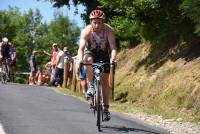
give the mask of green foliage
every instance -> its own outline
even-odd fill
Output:
[[[73,0],[72,3],[76,6],[80,4],[84,5],[86,8],[86,12],[82,14],[82,16],[86,23],[89,23],[88,16],[91,10],[95,8],[100,7],[106,13],[107,19],[114,28],[120,40],[124,40],[132,42],[138,42],[149,41],[155,44],[162,44],[166,46],[171,46],[175,45],[179,41],[186,41],[190,40],[195,36],[200,35],[200,0],[139,0],[91,0]],[[60,7],[64,5],[70,6],[70,2],[63,0],[46,0],[53,3],[55,7]]]
[[[115,12],[119,14],[123,14],[123,16],[116,15],[110,19],[113,25],[114,23],[114,27],[118,33],[124,30],[121,29],[129,29],[124,32],[128,33],[127,35],[125,34],[120,34],[120,36],[126,36],[129,40],[134,37],[138,40],[142,41],[144,40],[148,40],[155,43],[161,43],[174,44],[178,40],[181,38],[185,38],[185,33],[192,33],[193,27],[190,22],[189,23],[187,19],[183,18],[181,13],[179,9],[180,1],[176,1],[170,0],[171,1],[155,0],[136,0],[132,1],[128,0],[124,1],[115,1],[115,5],[112,1],[104,0],[100,0],[100,1],[104,7],[111,9]],[[127,24],[123,21],[129,22],[129,25],[132,24],[132,26],[127,26]],[[118,19],[121,23],[120,26],[115,24],[119,24]],[[124,10],[121,9],[126,9]]]
[[[190,18],[195,25],[195,33],[197,33],[200,37],[200,0],[183,0],[183,2],[180,6],[180,7],[183,11],[183,16],[188,17]]]
[[[80,29],[74,24],[65,16],[60,13],[57,13],[57,17],[48,24],[42,22],[42,16],[39,10],[37,8],[34,12],[31,8],[28,12],[21,13],[18,8],[14,8],[10,7],[7,11],[0,11],[0,24],[1,22],[0,29],[0,37],[4,37],[5,36],[9,38],[9,39],[13,44],[17,51],[17,70],[20,71],[28,71],[29,69],[28,58],[31,54],[32,50],[37,50],[38,52],[37,57],[37,61],[38,65],[43,66],[47,61],[51,60],[49,59],[51,58],[41,52],[44,50],[50,51],[52,49],[52,45],[54,42],[61,43],[68,47],[71,54],[75,54],[76,53],[76,49],[79,33],[80,35]]]

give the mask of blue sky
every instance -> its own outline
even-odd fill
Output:
[[[19,7],[22,13],[28,11],[28,9],[32,8],[35,12],[35,10],[37,7],[40,11],[43,17],[43,21],[49,22],[53,19],[53,15],[54,11],[58,10],[63,12],[64,14],[64,15],[68,16],[70,20],[75,21],[79,27],[83,28],[84,27],[84,23],[82,19],[80,17],[80,12],[81,14],[84,10],[84,7],[82,6],[78,6],[78,8],[79,14],[75,15],[74,14],[75,8],[73,7],[70,8],[70,10],[65,6],[59,9],[53,8],[51,3],[49,2],[44,2],[44,0],[36,1],[38,0],[0,0],[0,10],[7,10],[9,6],[14,7]]]

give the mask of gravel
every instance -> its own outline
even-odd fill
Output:
[[[130,116],[136,119],[138,119],[150,125],[156,126],[162,128],[166,130],[171,134],[200,134],[200,122],[196,123],[188,122],[184,122],[182,118],[174,119],[165,119],[161,117],[163,116],[152,115],[148,115],[144,113],[126,113]]]

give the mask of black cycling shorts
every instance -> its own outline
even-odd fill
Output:
[[[91,55],[93,57],[94,63],[102,62],[105,63],[110,63],[110,57],[108,52],[100,49],[94,49],[92,50],[88,50],[84,51],[84,55]],[[108,65],[104,65],[104,73],[109,73],[110,71],[110,65],[106,64]]]

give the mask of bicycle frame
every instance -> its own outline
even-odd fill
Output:
[[[8,69],[7,59],[3,59],[1,67],[1,82],[5,84],[6,84],[9,78],[9,74]]]
[[[102,110],[103,108],[102,95],[101,78],[101,74],[104,70],[104,65],[112,65],[109,63],[104,63],[100,62],[98,63],[94,63],[90,64],[84,63],[80,63],[83,65],[87,65],[92,66],[94,74],[94,84],[95,92],[92,100],[92,104],[91,108],[95,109],[94,110],[94,115],[97,111],[97,116],[96,114],[97,119],[96,126],[97,124],[98,130],[99,131],[101,131],[101,121],[105,121],[103,119],[103,114]]]

